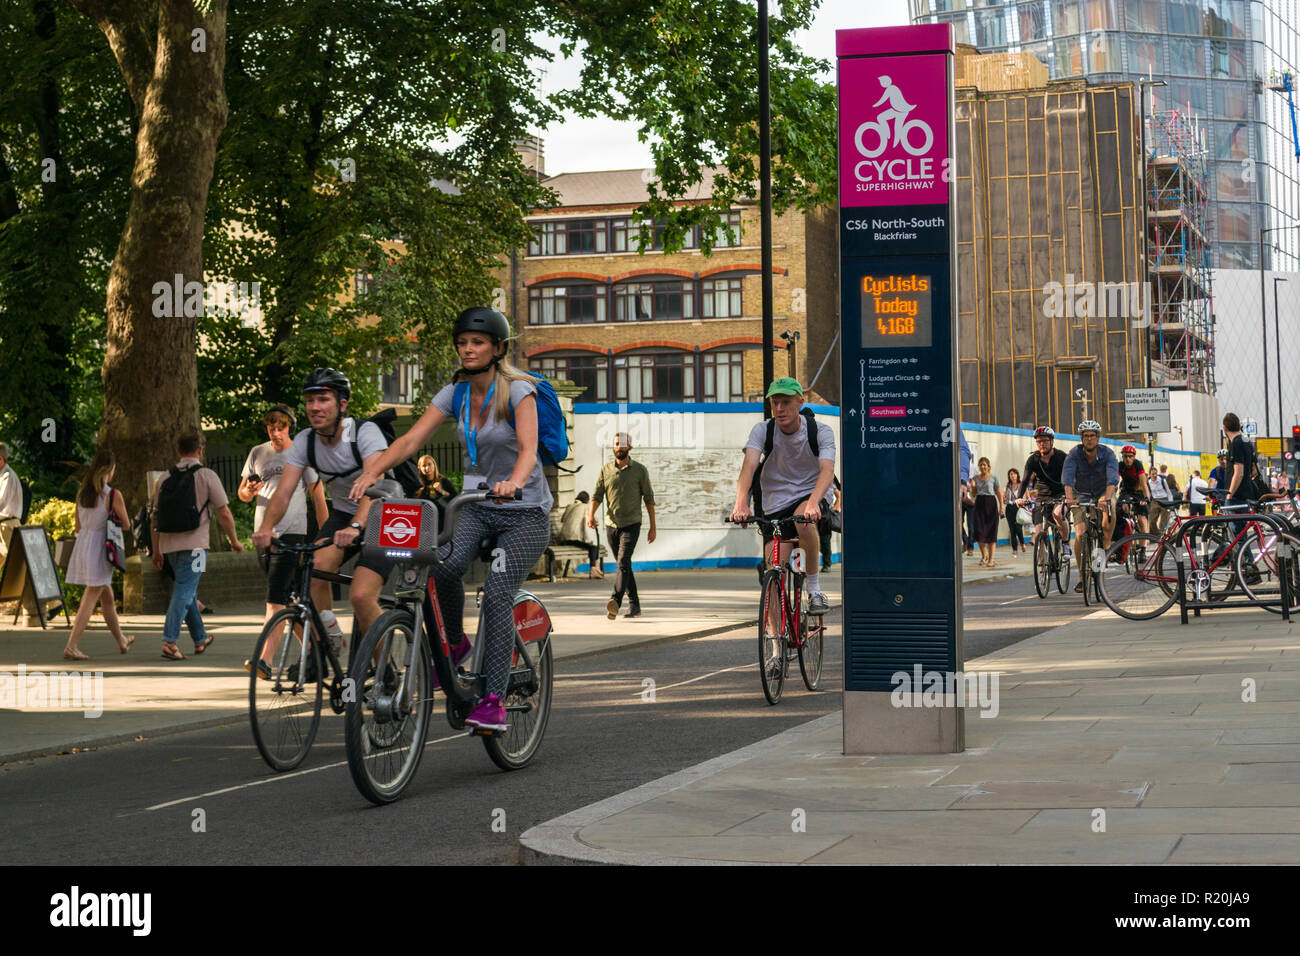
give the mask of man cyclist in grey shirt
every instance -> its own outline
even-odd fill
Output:
[[[332,539],[333,544],[314,553],[314,568],[334,573],[358,547],[372,499],[363,496],[358,504],[348,499],[350,488],[362,469],[376,463],[389,445],[377,425],[345,415],[351,388],[347,377],[332,368],[317,368],[305,379],[303,390],[310,427],[297,433],[290,447],[277,490],[268,505],[260,529],[252,536],[255,547],[268,548],[273,529],[282,518],[309,462],[308,445],[310,436],[315,433],[315,464],[330,493],[331,505],[329,517],[319,530],[317,540]],[[364,633],[381,613],[377,599],[393,563],[362,555],[353,574],[350,597],[359,633]],[[318,610],[332,608],[331,582],[312,579],[311,594]],[[354,441],[363,464],[358,468],[351,445]]]
[[[765,518],[782,522],[778,532],[781,537],[797,538],[803,552],[810,598],[807,609],[810,614],[825,614],[829,607],[819,583],[819,538],[816,521],[831,504],[835,456],[835,432],[825,424],[817,423],[817,456],[813,455],[808,435],[807,419],[801,412],[804,401],[803,389],[793,377],[773,380],[768,392],[775,422],[772,450],[764,461],[761,476],[762,499],[760,503]],[[764,420],[753,427],[745,446],[743,463],[737,485],[737,495],[731,519],[739,522],[752,516],[749,501],[752,482],[765,447],[768,423]],[[783,544],[780,558],[783,563],[788,561],[793,544]],[[811,525],[790,521],[796,514],[812,519]]]

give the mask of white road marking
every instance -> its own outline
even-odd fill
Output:
[[[748,663],[727,668],[698,676],[694,678],[676,683],[655,688],[656,694],[661,691],[691,684],[708,678],[720,674],[742,669],[756,667],[756,663]],[[641,697],[643,692],[638,692],[632,696],[637,698]]]
[[[1000,602],[999,606],[1004,606],[1029,600],[1038,596],[1035,593],[1021,598],[1005,602]]]
[[[260,785],[294,778],[300,776],[347,765],[347,760],[267,778],[167,802],[145,808],[145,812],[158,810],[204,798],[220,795]],[[466,737],[466,733],[462,733],[427,741],[426,746]]]

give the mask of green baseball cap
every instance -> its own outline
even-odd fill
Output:
[[[766,393],[766,397],[772,397],[778,395],[788,395],[800,397],[804,397],[804,392],[800,384],[796,379],[789,377],[782,377],[772,381]]]

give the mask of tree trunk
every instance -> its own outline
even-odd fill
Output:
[[[198,315],[185,315],[169,293],[155,316],[155,283],[204,283],[202,248],[206,204],[214,167],[216,146],[227,119],[224,73],[227,0],[212,0],[210,14],[201,17],[190,0],[168,0],[131,4],[118,0],[68,0],[94,20],[107,35],[130,92],[139,122],[129,211],[110,274],[107,292],[107,350],[103,368],[104,410],[99,442],[113,450],[117,463],[116,485],[123,491],[132,512],[146,500],[146,472],[174,464],[177,438],[199,428],[196,357]],[[202,30],[203,50],[196,50],[195,30]],[[156,9],[156,36],[149,33]]]

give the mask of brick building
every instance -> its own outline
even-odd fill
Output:
[[[559,206],[529,215],[538,237],[503,268],[506,309],[517,335],[515,361],[549,377],[570,380],[584,389],[577,401],[645,403],[744,402],[762,400],[761,262],[759,207],[754,203],[740,204],[727,217],[734,235],[719,235],[709,257],[700,252],[697,230],[680,253],[664,254],[659,237],[644,254],[638,253],[636,208],[648,199],[643,169],[567,173],[542,179],[559,194]],[[806,387],[826,357],[838,327],[835,280],[837,250],[832,209],[806,215],[793,210],[773,219],[774,374],[796,376]],[[814,389],[817,400],[838,403],[838,349],[828,358]],[[539,142],[531,140],[532,153],[521,150],[542,176]],[[711,178],[706,176],[697,195],[683,202],[706,201]]]

